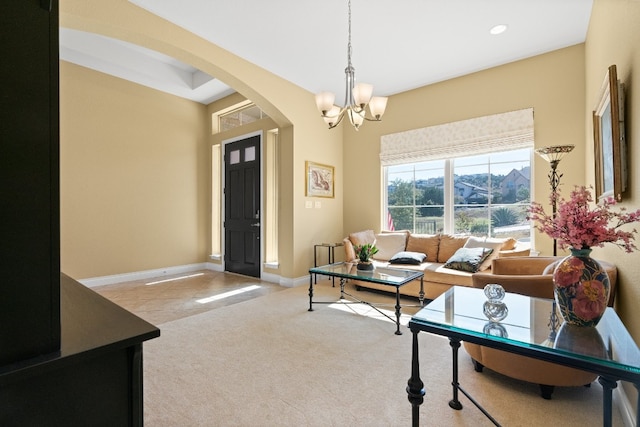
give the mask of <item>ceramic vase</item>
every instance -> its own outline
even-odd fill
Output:
[[[562,260],[556,267],[553,274],[554,290],[555,298],[561,315],[566,323],[579,326],[596,326],[606,309],[609,298],[610,288],[610,282],[607,273],[597,261],[590,257],[591,249],[575,249],[570,249],[571,254]]]

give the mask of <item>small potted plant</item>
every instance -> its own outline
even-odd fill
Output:
[[[374,269],[374,265],[372,263],[370,258],[378,252],[378,250],[374,244],[365,244],[361,245],[357,245],[353,248],[358,259],[357,269],[362,270],[369,271]]]

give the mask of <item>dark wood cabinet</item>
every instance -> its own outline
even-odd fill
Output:
[[[59,295],[60,281],[59,190],[59,124],[58,1],[44,2],[40,0],[7,0],[0,7],[0,58],[0,176],[0,287],[0,366],[30,357],[56,352],[60,347],[60,324]]]
[[[67,276],[61,275],[61,349],[57,355],[28,359],[0,368],[0,425],[4,427],[13,426],[141,426],[143,422],[143,398],[142,345],[143,341],[159,336],[159,329],[115,304]]]

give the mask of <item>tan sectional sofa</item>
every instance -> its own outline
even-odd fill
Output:
[[[580,386],[589,384],[598,377],[592,373],[564,366],[466,342],[463,342],[464,348],[473,360],[476,371],[481,372],[484,367],[510,377],[540,385],[541,396],[546,399],[550,399],[555,386]],[[522,263],[517,259],[497,259],[493,261],[492,270],[493,274],[478,273],[473,275],[473,286],[481,289],[489,283],[500,283],[507,292],[517,293],[534,297],[551,299],[554,297],[552,273],[557,263],[561,261],[564,257],[533,257]],[[598,261],[607,272],[611,286],[611,291],[608,305],[613,306],[616,294],[617,274],[617,269],[615,265],[605,261]]]
[[[392,232],[383,232],[376,235],[372,230],[365,230],[357,233],[353,233],[344,239],[345,261],[356,261],[354,246],[373,242],[380,251],[373,257],[373,263],[377,266],[414,270],[420,270],[424,272],[424,285],[425,299],[434,299],[453,285],[473,286],[472,278],[473,272],[444,267],[445,265],[458,250],[464,247],[483,247],[492,249],[491,254],[482,263],[479,271],[488,272],[493,259],[499,256],[528,256],[530,251],[528,244],[517,242],[513,239],[484,239],[467,236],[451,235],[446,234],[428,235],[414,234],[406,231]],[[389,262],[396,254],[404,251],[422,253],[427,256],[423,263],[417,265],[399,264],[393,264]],[[400,294],[415,297],[419,297],[420,282],[416,280],[407,284],[400,288]],[[356,282],[357,286],[365,288],[389,291],[388,286],[365,282]]]

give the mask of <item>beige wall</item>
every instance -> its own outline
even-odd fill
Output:
[[[564,144],[576,144],[563,169],[562,185],[569,188],[584,181],[584,79],[584,44],[575,46],[410,91],[391,97],[386,113],[381,123],[365,123],[358,133],[351,130],[345,131],[344,155],[345,159],[345,233],[368,228],[379,230],[384,216],[378,207],[382,204],[381,183],[382,177],[379,156],[381,135],[482,116],[527,108],[534,108],[534,133],[536,147]],[[547,200],[549,189],[547,177],[550,165],[536,155],[533,159],[533,193],[536,200]],[[536,234],[535,248],[545,254],[550,254],[552,250],[551,240]],[[369,205],[372,209],[361,209]]]
[[[207,141],[205,130],[206,108],[202,105],[65,62],[60,62],[61,170],[61,270],[77,279],[125,273],[202,262],[206,256],[207,237],[202,231],[206,224],[207,193],[203,184],[208,180]]]
[[[103,2],[95,0],[66,0],[60,4],[60,26],[68,28],[96,33],[134,43],[174,57],[220,79],[257,104],[279,125],[281,161],[280,182],[280,224],[279,233],[280,275],[287,280],[304,279],[313,261],[312,244],[322,241],[336,241],[343,236],[342,165],[342,133],[328,131],[318,115],[312,94],[170,23],[135,6],[126,0]],[[304,165],[307,160],[336,166],[336,198],[322,199],[320,209],[306,209],[304,191]],[[125,263],[118,260],[92,258],[93,266],[88,266],[84,259],[78,262],[87,265],[81,275],[98,276],[114,269],[124,272],[141,270],[149,267],[132,259]],[[65,249],[77,245],[75,241],[63,242],[63,254],[70,263],[70,257],[76,257]],[[207,162],[209,154],[205,152],[198,161]],[[208,236],[207,227],[201,224],[201,234]],[[186,216],[175,221],[192,221],[193,216]],[[208,259],[197,258],[189,262],[203,262]],[[197,185],[207,186],[208,177]],[[170,264],[179,264],[184,261],[175,259]],[[185,190],[201,192],[200,188]],[[96,266],[98,262],[111,267]],[[108,235],[108,228],[100,234]],[[67,220],[67,233],[71,224]],[[72,196],[74,203],[81,203]],[[199,212],[207,212],[207,206]]]
[[[636,87],[640,71],[640,2],[633,0],[595,0],[586,43],[586,104],[583,112],[586,124],[586,144],[591,148],[593,143],[591,114],[598,100],[600,87],[609,66],[615,64],[617,68],[619,80],[626,85],[625,122],[628,150],[629,181],[628,189],[621,204],[629,210],[640,209],[640,175],[637,170],[640,159],[640,94]],[[594,256],[615,263],[618,268],[618,292],[616,300],[616,310],[636,341],[640,343],[640,313],[637,308],[640,303],[640,294],[638,253],[626,254],[616,247],[609,245],[604,248],[594,250]],[[588,150],[585,157],[588,183],[594,185],[593,150]],[[625,384],[625,390],[634,402],[636,394],[634,387]],[[635,228],[640,229],[638,224]]]

